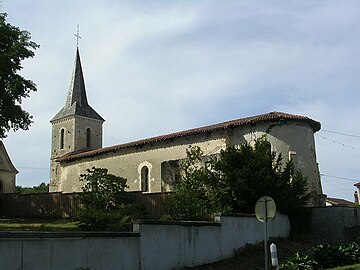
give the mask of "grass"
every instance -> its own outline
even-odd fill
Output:
[[[0,219],[0,231],[75,231],[79,230],[78,222],[70,220],[66,220],[56,219],[53,220],[49,219]]]
[[[233,258],[226,259],[219,262],[185,269],[202,270],[226,270],[230,269],[235,270],[251,270],[264,269],[264,251],[262,243],[257,245],[248,245],[245,247],[240,249],[237,253]],[[287,258],[293,255],[297,252],[302,252],[306,251],[312,247],[317,245],[321,242],[312,239],[308,237],[298,237],[295,239],[274,239],[273,241],[269,241],[269,244],[274,242],[277,246],[279,259],[280,264],[284,263]]]

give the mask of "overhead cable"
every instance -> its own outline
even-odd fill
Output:
[[[358,178],[357,180],[355,179],[348,178],[344,177],[334,176],[325,174],[321,174],[320,172],[320,176],[328,177],[333,178],[345,180],[354,182],[358,182],[360,181]]]

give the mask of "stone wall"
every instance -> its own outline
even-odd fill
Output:
[[[360,207],[332,206],[327,207],[319,207],[311,209],[311,234],[315,237],[330,242],[342,242],[350,240],[354,240],[360,237]]]

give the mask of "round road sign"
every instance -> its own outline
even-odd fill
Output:
[[[276,209],[276,205],[274,201],[271,197],[267,196],[262,196],[257,202],[255,206],[255,214],[257,219],[261,222],[266,222],[270,221],[275,217]]]

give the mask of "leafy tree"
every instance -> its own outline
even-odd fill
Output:
[[[221,151],[219,155],[214,157],[208,162],[203,162],[202,153],[199,147],[190,148],[187,152],[187,158],[183,165],[184,179],[175,189],[175,193],[169,202],[169,212],[174,218],[199,219],[209,217],[212,213],[220,211],[224,213],[232,212],[253,213],[256,202],[262,196],[271,196],[275,201],[279,211],[287,214],[306,205],[309,198],[307,191],[307,180],[300,171],[295,169],[293,163],[289,160],[283,167],[281,156],[271,151],[271,145],[264,137],[256,141],[253,147],[247,142],[237,147],[231,147]]]
[[[212,182],[212,174],[204,165],[204,161],[201,157],[203,153],[199,147],[194,147],[187,150],[187,159],[183,162],[181,166],[184,173],[182,177],[183,181],[176,186],[176,191],[172,196],[168,198],[167,205],[167,210],[172,217],[178,219],[201,220],[210,218],[213,213],[222,210],[219,199],[215,196],[212,196],[218,193],[213,190],[214,186],[208,183]]]
[[[81,203],[84,207],[89,208],[105,211],[110,211],[119,206],[120,200],[121,195],[125,193],[124,189],[128,187],[126,184],[126,179],[108,173],[108,170],[105,168],[97,168],[93,167],[92,169],[87,169],[87,174],[80,174],[80,181],[84,181],[85,183],[84,187],[82,187],[82,191],[80,198]]]
[[[16,191],[21,194],[30,194],[43,193],[47,193],[48,191],[48,184],[46,184],[43,182],[37,186],[29,187],[16,186]]]
[[[87,169],[87,174],[80,175],[80,181],[84,181],[85,184],[80,195],[81,208],[79,212],[78,219],[82,227],[87,230],[127,230],[132,218],[140,216],[145,214],[145,210],[141,207],[137,205],[123,203],[125,194],[125,188],[127,188],[126,179],[112,174],[109,174],[107,168],[97,168],[93,167],[92,169]]]
[[[253,213],[256,202],[259,198],[266,195],[272,197],[275,201],[279,211],[287,214],[296,209],[305,206],[309,198],[307,191],[307,180],[300,171],[296,170],[292,161],[288,161],[283,167],[281,156],[271,151],[271,144],[264,138],[256,139],[254,147],[247,143],[242,144],[239,148],[233,147],[221,151],[219,158],[214,160],[212,169],[217,178],[221,180],[227,188],[228,191],[221,198],[221,204],[230,208],[234,212],[238,212]]]
[[[11,129],[15,131],[19,129],[27,130],[32,122],[32,116],[20,107],[22,99],[28,97],[31,91],[37,91],[36,86],[33,82],[22,77],[18,73],[22,68],[21,61],[34,56],[34,50],[40,46],[33,42],[32,43],[30,33],[22,30],[6,22],[6,13],[0,13],[0,138],[5,138],[6,134],[5,133]]]

